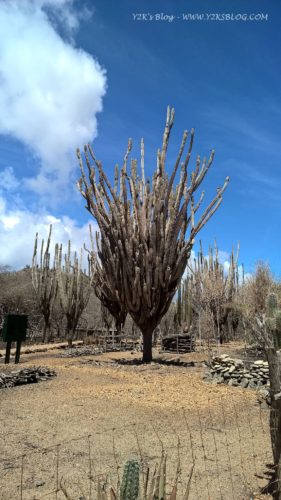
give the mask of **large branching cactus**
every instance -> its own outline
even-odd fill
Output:
[[[32,283],[35,290],[38,306],[44,318],[43,342],[48,341],[50,336],[51,320],[52,311],[55,303],[57,292],[57,283],[55,273],[55,266],[54,261],[52,267],[50,264],[50,246],[52,229],[52,225],[50,225],[46,248],[44,248],[44,238],[41,243],[40,257],[39,264],[37,260],[38,254],[38,233],[36,233],[32,263]]]
[[[55,259],[56,277],[58,285],[58,291],[62,308],[66,317],[67,325],[67,335],[69,348],[72,346],[72,342],[77,326],[79,320],[89,300],[91,288],[91,284],[90,273],[87,274],[82,271],[82,251],[81,249],[80,259],[75,251],[73,259],[71,259],[71,243],[69,240],[68,247],[68,251],[64,258],[64,266],[62,263],[62,245],[55,244]]]
[[[213,162],[214,151],[211,152],[209,159],[197,157],[195,170],[188,175],[188,169],[194,138],[194,130],[184,132],[178,155],[170,177],[165,168],[167,150],[171,131],[174,121],[174,110],[168,109],[162,145],[157,154],[157,166],[151,181],[145,177],[144,160],[144,140],[141,141],[141,176],[137,172],[137,160],[132,159],[128,168],[129,156],[133,145],[130,138],[121,171],[116,166],[114,186],[109,182],[101,163],[96,157],[90,145],[84,147],[84,152],[88,173],[87,179],[80,151],[76,150],[82,174],[77,186],[86,201],[86,207],[98,223],[101,236],[102,248],[98,244],[98,255],[108,287],[115,298],[130,314],[143,335],[143,362],[152,361],[152,333],[169,307],[184,271],[197,234],[219,207],[229,179],[226,178],[224,185],[217,189],[217,194],[196,223],[195,218],[204,197],[203,192],[196,203],[194,196]],[[173,186],[179,167],[180,177],[178,184]],[[183,156],[188,137],[189,141],[187,152]]]

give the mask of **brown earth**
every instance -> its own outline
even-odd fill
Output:
[[[206,383],[202,379],[204,353],[183,354],[182,359],[195,361],[195,367],[189,368],[162,365],[157,363],[149,365],[119,365],[115,362],[121,358],[133,359],[140,355],[128,353],[107,353],[102,355],[73,358],[58,357],[62,350],[53,350],[42,353],[23,354],[18,368],[36,365],[44,365],[56,369],[58,376],[50,381],[0,391],[1,416],[0,429],[0,500],[62,499],[66,496],[59,489],[60,484],[64,484],[70,499],[96,499],[95,491],[98,478],[109,473],[111,481],[116,484],[125,460],[133,455],[139,455],[145,464],[152,466],[159,460],[162,444],[168,456],[167,476],[170,487],[180,458],[179,498],[182,498],[193,462],[195,463],[191,486],[190,499],[230,500],[251,499],[266,482],[266,464],[272,461],[268,425],[268,410],[261,409],[257,403],[255,391],[222,385],[218,386]],[[1,357],[0,371],[15,369],[14,365],[5,366]],[[239,350],[239,346],[234,345],[222,350],[229,353]],[[172,358],[176,356],[166,354],[164,358]]]

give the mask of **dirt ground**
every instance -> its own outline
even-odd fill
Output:
[[[179,499],[183,497],[192,464],[194,468],[189,499],[231,500],[250,499],[266,482],[266,464],[271,462],[271,455],[268,425],[268,410],[260,409],[254,390],[208,384],[202,380],[204,353],[184,354],[181,359],[195,361],[195,367],[168,366],[157,363],[149,365],[121,365],[116,362],[121,358],[134,359],[141,356],[135,353],[107,353],[102,355],[71,358],[60,357],[61,350],[22,354],[21,363],[16,368],[44,365],[55,369],[58,376],[50,381],[0,390],[1,419],[0,424],[0,500],[65,499],[65,494],[60,489],[60,484],[71,499],[94,499],[98,479],[107,475],[115,485],[127,458],[137,455],[144,464],[153,467],[160,457],[162,446],[167,454],[167,475],[170,488],[180,459]],[[231,353],[239,351],[239,346],[233,345],[221,351]],[[15,369],[15,365],[5,366],[1,357],[0,371]],[[165,358],[179,357],[167,354]]]

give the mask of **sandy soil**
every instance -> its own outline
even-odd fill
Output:
[[[116,484],[125,460],[135,454],[140,456],[144,463],[152,466],[160,457],[162,443],[168,455],[168,480],[170,484],[175,475],[179,457],[181,472],[179,487],[179,497],[181,499],[193,461],[195,465],[191,486],[190,499],[232,500],[246,499],[266,483],[265,477],[266,465],[271,459],[267,410],[261,410],[256,401],[256,391],[208,384],[203,381],[201,362],[206,355],[199,353],[188,354],[181,357],[196,362],[194,368],[187,368],[157,364],[146,365],[118,365],[115,361],[121,358],[133,359],[137,354],[125,353],[109,353],[94,357],[62,358],[59,350],[23,355],[19,367],[42,365],[54,368],[59,374],[54,380],[0,391],[1,416],[0,429],[0,500],[61,499],[66,498],[62,492],[56,492],[58,485],[63,482],[71,499],[94,499],[97,480],[102,475],[109,474],[112,482]],[[5,368],[1,357],[0,371],[15,369],[14,365]],[[226,352],[237,350],[236,345]]]

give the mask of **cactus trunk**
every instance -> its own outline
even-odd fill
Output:
[[[43,337],[42,338],[43,343],[48,342],[49,342],[50,336],[50,331],[51,327],[50,322],[50,318],[44,317]]]
[[[148,327],[147,329],[142,331],[143,337],[143,362],[146,363],[151,363],[152,361],[152,340],[154,328]]]
[[[72,348],[73,343],[74,331],[71,327],[69,330],[68,328],[67,336],[68,348]]]

